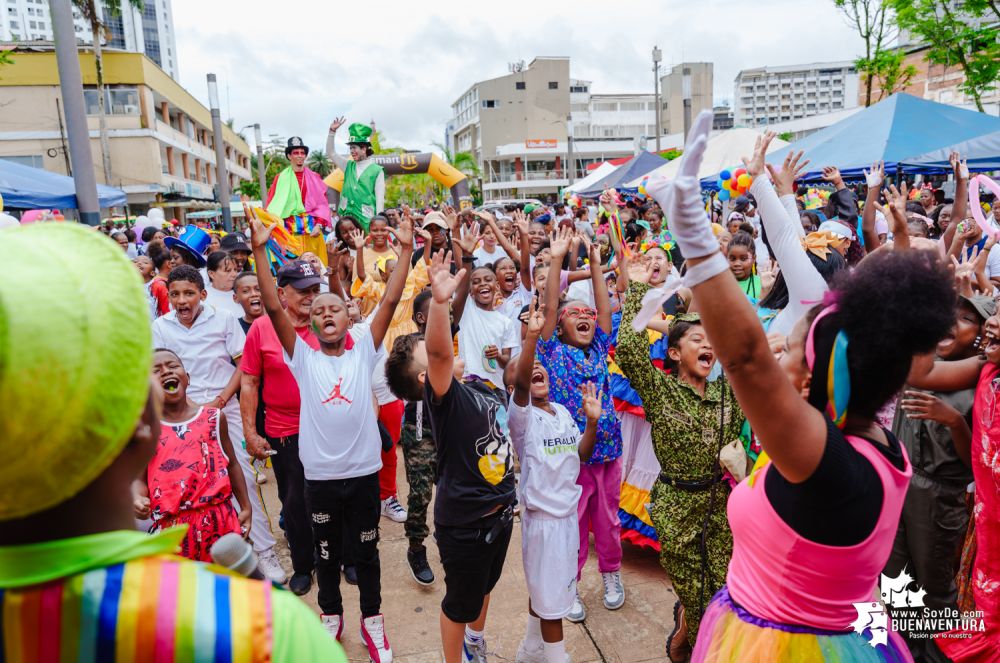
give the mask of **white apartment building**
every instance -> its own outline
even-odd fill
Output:
[[[560,189],[587,175],[586,166],[592,163],[632,155],[644,147],[647,138],[655,135],[655,102],[652,94],[592,94],[590,81],[569,78],[570,61],[568,57],[537,57],[530,64],[514,63],[508,75],[474,83],[452,105],[452,115],[446,132],[447,144],[453,152],[468,152],[474,155],[483,173],[482,189],[486,199],[518,197],[554,197]]]
[[[857,107],[859,78],[852,61],[844,61],[777,67],[764,67],[740,71],[735,80],[734,91],[734,126],[759,127]]]
[[[105,3],[98,0],[97,4],[106,27],[104,46],[127,51],[143,53],[176,80],[178,76],[176,39],[173,24],[171,0],[145,0],[143,10],[132,7],[128,0],[121,0],[122,14],[117,16],[107,11]],[[27,42],[38,41],[53,42],[53,35],[48,0],[0,0],[0,42]],[[78,9],[74,5],[73,10],[77,41],[84,44],[92,44],[92,34],[90,26],[83,18]]]

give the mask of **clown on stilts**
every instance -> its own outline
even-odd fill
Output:
[[[284,152],[290,163],[273,181],[267,196],[266,211],[283,220],[284,226],[290,236],[288,250],[298,256],[306,252],[313,252],[325,265],[327,258],[322,228],[332,229],[330,208],[326,196],[327,187],[321,176],[304,165],[309,149],[299,137],[290,137]]]
[[[350,149],[350,159],[337,154],[335,150],[334,141],[336,132],[346,121],[342,116],[331,123],[326,147],[327,156],[344,174],[343,184],[338,209],[340,215],[353,217],[358,221],[364,231],[367,232],[371,218],[384,210],[385,190],[385,176],[383,167],[376,163],[372,156],[374,152],[370,141],[374,131],[374,121],[371,126],[353,122],[349,127],[348,145]]]

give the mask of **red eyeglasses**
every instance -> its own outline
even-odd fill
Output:
[[[596,321],[597,317],[597,313],[596,309],[589,307],[566,307],[561,311],[557,320],[557,323],[562,321],[566,317],[575,317],[588,318],[593,321]]]

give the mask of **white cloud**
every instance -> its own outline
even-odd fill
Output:
[[[207,100],[205,73],[218,74],[224,117],[235,117],[237,127],[260,121],[264,134],[299,135],[314,149],[322,148],[331,118],[345,114],[349,122],[374,120],[390,142],[414,149],[430,149],[433,142],[442,141],[452,102],[475,81],[505,75],[508,63],[541,55],[569,55],[572,77],[593,81],[594,92],[636,92],[652,90],[651,48],[658,43],[666,66],[683,61],[714,61],[715,100],[732,98],[732,82],[739,69],[856,58],[862,45],[829,0],[759,0],[755,3],[712,0],[664,0],[643,4],[518,0],[491,3],[387,0],[352,4],[319,0],[173,0],[181,84],[202,100]]]

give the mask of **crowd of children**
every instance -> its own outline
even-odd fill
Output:
[[[699,191],[695,177],[711,117],[696,120],[675,181],[649,181],[648,194],[626,202],[609,190],[593,206],[514,206],[497,213],[451,209],[378,211],[361,220],[345,212],[332,222],[323,255],[307,252],[276,264],[269,239],[280,226],[252,217],[247,228],[221,237],[191,225],[179,234],[144,233],[133,261],[143,281],[152,329],[152,376],[164,396],[153,457],[132,487],[133,516],[150,534],[188,525],[178,551],[191,560],[210,561],[212,545],[231,532],[251,541],[262,575],[302,596],[317,582],[321,623],[334,640],[345,636],[340,572],[359,587],[358,628],[372,662],[388,663],[394,655],[382,609],[379,518],[404,522],[408,566],[419,585],[435,583],[425,543],[433,533],[445,577],[439,622],[444,661],[485,663],[489,598],[502,576],[517,521],[527,590],[527,625],[515,659],[522,663],[565,663],[563,621],[584,622],[589,611],[577,590],[593,545],[607,611],[624,606],[623,540],[655,548],[679,600],[663,616],[669,660],[940,660],[990,660],[1000,646],[1000,539],[997,532],[1000,425],[993,416],[999,356],[994,238],[968,217],[968,170],[954,157],[955,199],[940,202],[926,189],[910,202],[905,185],[887,186],[881,164],[873,164],[861,199],[833,168],[823,170],[833,191],[824,210],[806,212],[795,182],[808,164],[792,153],[779,170],[763,163],[770,133],[745,161],[753,182],[727,215]],[[985,612],[983,630],[904,638],[893,631],[876,647],[852,629],[854,603],[869,600],[882,571],[894,578],[905,569],[925,593],[928,608],[967,607]],[[267,461],[273,469],[293,568],[290,575],[273,551],[279,515],[266,512],[259,489]],[[395,483],[400,452],[409,489],[402,501]]]

